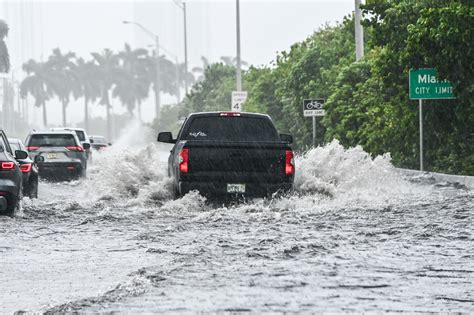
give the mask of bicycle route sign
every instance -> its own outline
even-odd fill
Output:
[[[322,116],[326,115],[325,114],[325,110],[323,109],[325,101],[325,99],[319,98],[315,99],[307,99],[303,100],[303,112],[305,117]]]

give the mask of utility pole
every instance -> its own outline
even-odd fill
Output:
[[[173,1],[177,7],[178,6],[183,12],[184,32],[184,56],[185,62],[184,60],[185,66],[185,75],[184,79],[185,83],[185,92],[187,95],[189,86],[188,81],[188,60],[187,39],[187,19],[186,2],[182,1],[174,0]]]
[[[155,96],[155,116],[158,124],[160,113],[161,100],[160,93],[160,65],[159,44],[159,39],[158,35],[155,35],[155,46],[156,69]]]
[[[184,77],[185,83],[185,94],[189,93],[188,92],[188,58],[187,39],[187,19],[186,6],[186,2],[183,2],[184,28],[184,44],[185,64],[185,79]]]
[[[236,90],[238,91],[242,91],[242,87],[241,68],[241,57],[240,36],[240,13],[239,0],[236,0],[236,25],[237,45],[237,54],[236,59],[237,63],[236,68],[237,66],[236,73]]]
[[[355,0],[355,34],[356,56],[356,61],[359,61],[364,55],[364,48],[363,29],[361,23],[362,17],[361,8],[360,10],[361,0]]]
[[[179,65],[179,61],[176,55],[175,57],[175,61],[176,79],[176,90],[177,104],[179,104],[181,99],[180,88],[180,80]]]

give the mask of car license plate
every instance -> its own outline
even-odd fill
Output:
[[[227,192],[230,193],[245,193],[246,189],[245,184],[227,184]]]
[[[48,159],[56,159],[57,157],[57,153],[53,152],[51,152],[47,154]]]

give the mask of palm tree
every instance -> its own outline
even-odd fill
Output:
[[[207,58],[203,56],[201,56],[201,60],[203,65],[201,69],[201,67],[194,67],[192,70],[192,72],[194,72],[198,73],[198,77],[197,77],[196,81],[203,81],[205,77],[204,76],[206,70],[210,65],[210,64]]]
[[[220,58],[223,63],[228,66],[236,66],[237,64],[237,59],[236,57],[226,56],[221,56]],[[249,64],[245,61],[241,60],[241,64],[242,66],[246,66]]]
[[[107,126],[107,135],[108,139],[111,139],[111,121],[110,112],[111,106],[110,101],[109,92],[115,84],[115,79],[118,72],[119,72],[118,67],[119,62],[118,56],[113,53],[110,49],[106,49],[101,53],[91,53],[97,70],[97,77],[99,84],[101,97],[100,98],[100,104],[106,106]]]
[[[50,78],[50,71],[45,63],[38,63],[33,60],[29,60],[27,63],[23,64],[23,70],[29,75],[20,83],[20,92],[22,97],[25,98],[29,94],[34,97],[35,101],[35,106],[43,108],[43,124],[45,128],[47,125],[47,119],[46,102],[51,96],[51,92],[47,89]]]
[[[74,70],[75,65],[74,62],[75,54],[71,52],[64,54],[62,54],[59,48],[56,47],[46,63],[51,73],[51,79],[49,83],[52,92],[58,97],[62,104],[63,125],[65,128],[67,124],[66,113],[66,108],[69,103],[71,94],[79,92],[74,89],[78,89],[78,84],[77,80],[74,76]]]
[[[4,39],[8,34],[9,28],[6,22],[0,19],[0,73],[8,73],[10,69],[10,62],[8,50],[7,46]],[[1,85],[3,87],[3,91],[0,91],[4,98],[1,100],[2,106],[2,112],[3,110],[2,116],[3,118],[1,123],[6,126],[9,120],[9,116],[8,114],[10,110],[8,105],[9,103],[7,89],[6,87],[8,83],[6,77],[0,80],[3,81]]]
[[[133,112],[136,106],[138,107],[138,116],[141,121],[141,102],[148,97],[148,94],[151,82],[150,77],[147,75],[148,53],[146,49],[138,49],[132,50],[129,44],[125,44],[124,50],[118,54],[120,62],[120,68],[116,80],[116,84],[113,90],[113,96],[118,97],[124,106],[126,106],[130,116],[133,116]]]
[[[8,49],[4,39],[8,34],[9,28],[6,22],[2,20],[0,20],[0,73],[8,73],[10,69],[10,61]]]
[[[95,66],[93,61],[86,61],[82,58],[78,58],[75,63],[74,72],[74,77],[76,78],[79,88],[73,90],[74,96],[76,99],[80,97],[84,97],[84,119],[85,129],[89,131],[89,102],[94,102],[100,95],[100,88],[99,84],[97,67]]]
[[[195,79],[194,75],[190,72],[186,72],[186,67],[185,63],[180,63],[176,60],[175,64],[174,65],[176,74],[175,77],[176,85],[175,83],[176,95],[179,104],[181,98],[180,93],[181,89],[185,87],[186,80],[184,79],[187,77],[188,82],[191,86],[195,83]]]

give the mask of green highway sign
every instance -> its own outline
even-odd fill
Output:
[[[452,85],[449,81],[445,80],[441,81],[437,79],[437,73],[436,69],[432,68],[427,68],[423,69],[410,70],[409,75],[409,99],[454,99],[453,89]]]

